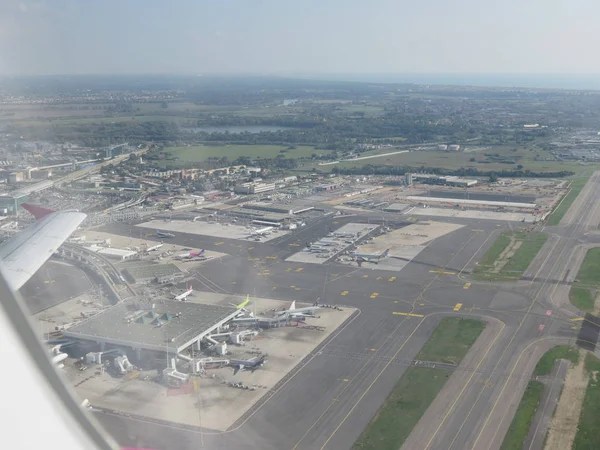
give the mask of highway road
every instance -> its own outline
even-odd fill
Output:
[[[403,449],[499,449],[538,358],[549,348],[559,343],[575,343],[578,333],[571,320],[581,314],[569,304],[566,294],[581,261],[581,248],[596,242],[599,218],[600,175],[595,173],[559,226],[543,229],[551,236],[534,261],[523,280],[513,283],[486,283],[473,281],[467,286],[469,272],[506,224],[481,221],[475,226],[466,221],[464,227],[435,241],[399,273],[334,264],[320,266],[308,264],[287,263],[283,260],[306,242],[325,235],[334,220],[337,228],[347,221],[366,220],[366,217],[324,218],[292,235],[264,244],[222,239],[217,247],[214,238],[181,234],[173,239],[174,243],[224,252],[230,255],[203,267],[201,276],[211,281],[204,284],[207,290],[313,302],[317,298],[326,303],[352,305],[361,311],[314,353],[307,356],[302,367],[268,396],[268,400],[252,410],[225,433],[202,429],[183,429],[174,424],[150,424],[142,418],[125,418],[104,413],[97,416],[123,445],[148,445],[157,448],[190,448],[233,449],[239,448],[340,449],[350,448],[443,316],[479,317],[489,323],[486,330],[419,423]],[[125,235],[131,234],[132,225],[112,224],[106,230]]]

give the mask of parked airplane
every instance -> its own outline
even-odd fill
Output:
[[[267,355],[262,355],[262,356],[248,360],[239,360],[231,359],[230,364],[234,369],[234,375],[236,375],[238,371],[250,370],[252,372],[262,366],[268,362]]]
[[[156,230],[156,236],[160,238],[174,238],[175,236],[174,234],[165,232],[162,232],[158,230]]]
[[[338,232],[331,232],[330,235],[341,238],[356,238],[358,234],[354,233]]]
[[[150,252],[155,251],[162,247],[163,247],[164,244],[161,241],[161,243],[147,248],[147,252]]]
[[[190,259],[198,257],[204,255],[205,249],[201,249],[200,251],[191,252],[178,255],[173,258],[180,260],[185,259]]]
[[[191,284],[189,288],[189,289],[181,294],[175,296],[174,299],[178,301],[185,301],[188,296],[192,294],[193,290],[193,288]]]
[[[388,256],[389,254],[390,249],[387,249],[383,252],[378,254],[370,253],[363,253],[353,252],[352,255],[356,257],[365,261],[378,261]]]
[[[273,229],[273,227],[263,227],[265,228],[258,229],[252,228],[252,233],[247,237],[249,238],[265,236],[269,234]]]
[[[296,301],[294,300],[290,306],[288,310],[283,311],[279,311],[276,315],[280,317],[283,316],[287,316],[292,318],[303,317],[318,317],[314,315],[314,311],[321,309],[323,308],[316,303],[309,307],[300,308],[296,308]]]
[[[249,295],[247,295],[246,300],[241,303],[237,305],[236,304],[236,309],[244,309],[249,303],[250,302]]]
[[[21,205],[36,218],[36,222],[4,242],[0,246],[0,267],[10,288],[15,291],[25,284],[83,221],[87,215],[75,210],[55,211],[34,205],[28,204]]]

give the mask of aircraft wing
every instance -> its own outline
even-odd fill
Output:
[[[33,224],[0,245],[0,268],[10,288],[15,291],[21,288],[51,256],[82,222],[86,218],[86,214],[75,211],[53,211],[31,205],[23,205],[25,209],[31,212],[38,220]]]

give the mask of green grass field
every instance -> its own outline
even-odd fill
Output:
[[[544,390],[544,385],[538,381],[530,381],[527,386],[511,424],[502,444],[501,450],[521,450],[530,428]],[[570,361],[574,364],[578,363],[579,353],[577,348],[565,345],[556,346],[546,352],[540,359],[534,370],[534,376],[545,376],[550,374],[557,359],[565,359]]]
[[[450,373],[446,370],[423,367],[410,367],[405,372],[374,418],[369,424],[352,447],[355,450],[398,450],[401,446],[449,378]]]
[[[546,233],[536,232],[510,231],[505,231],[496,239],[492,245],[483,256],[473,271],[472,275],[475,279],[501,281],[519,279],[537,254],[546,241],[547,237]],[[500,256],[509,246],[512,241],[516,242],[521,241],[520,247],[515,250],[513,255],[505,259]],[[503,267],[496,267],[496,263],[502,259]]]
[[[231,161],[241,156],[246,156],[252,158],[274,158],[281,153],[282,157],[295,159],[302,158],[310,158],[315,151],[313,146],[298,146],[294,149],[288,150],[288,146],[274,145],[232,145],[214,146],[206,146],[166,147],[165,150],[182,161],[191,162],[201,162],[211,157],[219,158],[225,156]]]
[[[561,346],[556,346],[546,352],[539,361],[534,370],[534,376],[544,376],[550,374],[554,365],[554,362],[558,359],[565,359],[570,361],[574,364],[577,364],[579,356],[578,349],[567,345],[559,345]]]
[[[589,353],[585,356],[585,367],[589,377],[588,385],[586,391],[580,416],[576,435],[573,443],[572,450],[581,450],[600,449],[600,423],[598,419],[600,416],[600,359],[596,358],[593,354]]]
[[[584,259],[579,269],[577,276],[577,280],[578,286],[600,287],[600,248],[593,248],[588,250]]]
[[[522,450],[524,442],[526,438],[537,409],[545,386],[541,382],[535,381],[530,381],[527,386],[521,401],[501,446],[501,450]]]
[[[367,426],[353,446],[353,450],[398,450],[410,434],[412,430],[443,387],[450,376],[448,371],[426,367],[409,367],[405,372],[375,416]],[[444,318],[436,328],[430,338],[416,358],[420,360],[430,360],[438,361],[447,360],[458,364],[478,337],[485,325],[481,322],[472,319],[450,318]]]
[[[472,319],[456,318],[443,318],[440,323],[415,359],[423,361],[430,361],[454,364],[458,364],[466,354],[470,347],[481,333],[485,327],[484,323],[480,321]]]
[[[571,287],[569,296],[572,304],[585,312],[593,312],[595,304],[595,294],[597,289],[600,289],[600,278],[598,275],[600,272],[600,248],[593,248],[588,250],[584,259],[580,267],[576,277],[575,284]]]
[[[587,182],[588,177],[582,177],[573,179],[569,191],[559,204],[550,215],[547,220],[547,225],[558,225],[560,221],[579,194]]]
[[[593,312],[595,305],[595,298],[590,289],[580,287],[572,286],[569,293],[569,298],[571,303],[576,307],[582,311],[587,312]]]

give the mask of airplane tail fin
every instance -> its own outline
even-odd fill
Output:
[[[23,208],[27,210],[30,213],[37,219],[35,220],[39,220],[48,215],[55,212],[54,210],[49,209],[35,205],[31,204],[22,204]]]
[[[291,310],[295,310],[296,308],[296,301],[294,300],[291,305],[289,309],[291,312]]]
[[[193,291],[193,288],[191,283],[189,289],[190,292]]]

